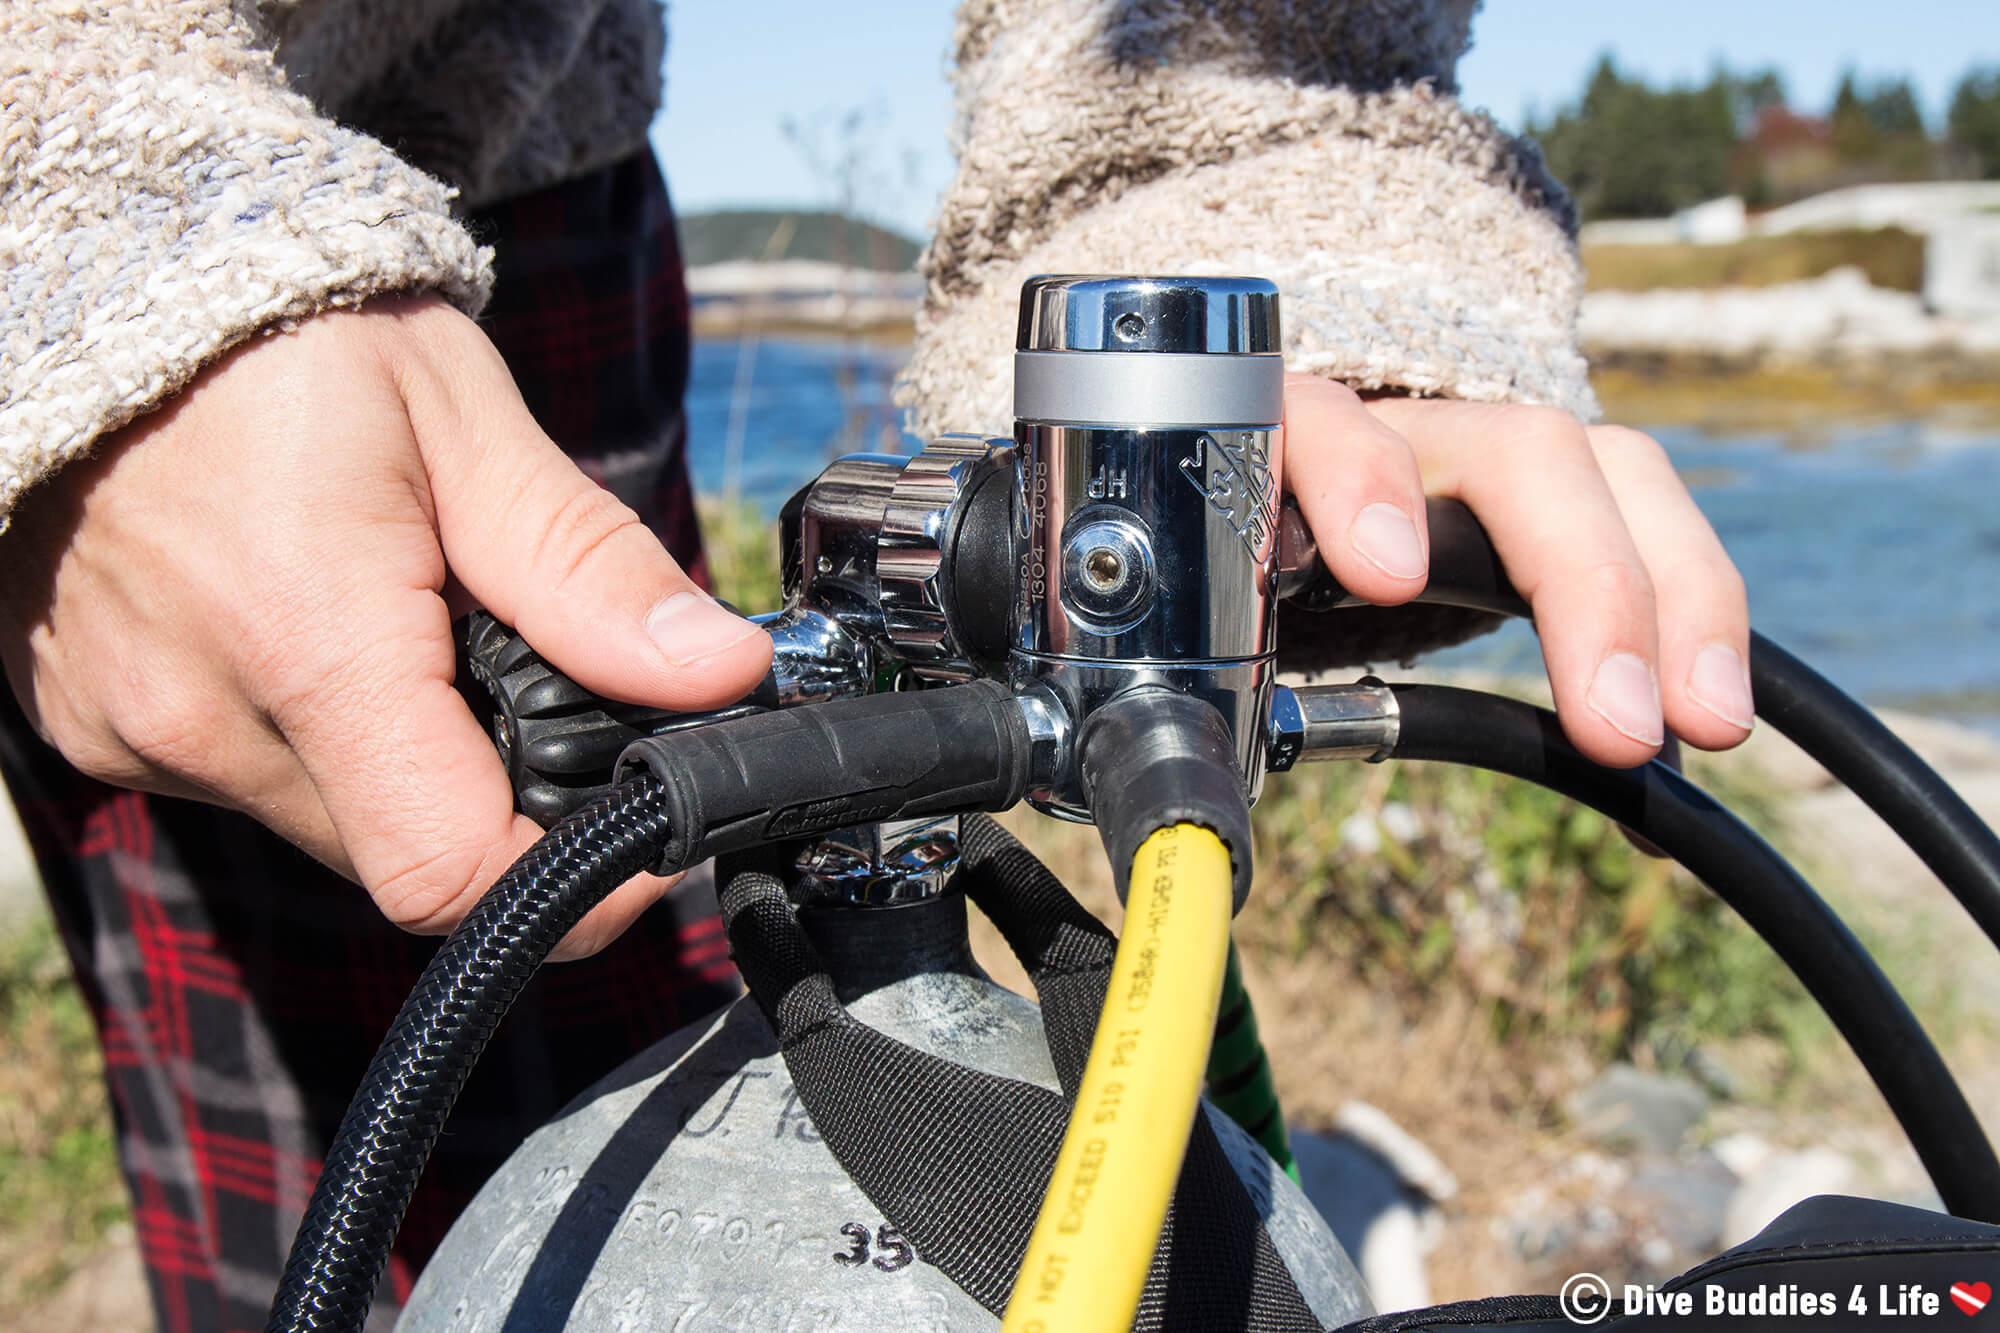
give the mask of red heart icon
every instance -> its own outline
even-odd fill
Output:
[[[1977,1283],[1955,1282],[1950,1289],[1951,1300],[1964,1315],[1971,1316],[1976,1315],[1985,1308],[1991,1299],[1992,1291],[1988,1283],[1982,1281]]]

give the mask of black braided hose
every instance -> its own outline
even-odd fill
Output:
[[[418,1177],[480,1053],[523,988],[565,935],[616,887],[655,863],[668,835],[664,786],[649,777],[637,777],[561,821],[501,878],[448,937],[405,1002],[346,1111],[292,1249],[267,1326],[268,1333],[361,1329]]]

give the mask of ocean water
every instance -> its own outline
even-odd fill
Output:
[[[2000,435],[1910,421],[1824,433],[1808,441],[1773,435],[1666,428],[1654,430],[1745,577],[1755,627],[1867,702],[1949,717],[2000,735]],[[836,454],[858,448],[908,449],[887,394],[902,351],[808,340],[761,341],[747,374],[737,341],[697,343],[689,400],[691,457],[698,488],[721,491],[733,472],[742,495],[771,512]],[[1515,671],[1539,670],[1538,645],[1527,626],[1514,626],[1440,657],[1443,662]],[[740,456],[732,468],[726,456],[734,412]]]

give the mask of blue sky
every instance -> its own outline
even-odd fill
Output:
[[[670,6],[667,107],[654,132],[679,209],[693,211],[732,205],[825,204],[835,197],[832,181],[782,129],[788,118],[824,163],[840,153],[842,118],[859,111],[861,131],[850,140],[867,146],[860,211],[920,235],[951,169],[946,61],[952,26],[952,0],[678,0]],[[1623,69],[1661,81],[1699,81],[1718,59],[1742,70],[1773,64],[1784,74],[1795,105],[1823,109],[1846,66],[1868,76],[1909,75],[1934,126],[1941,120],[1953,86],[1969,64],[2000,64],[2000,0],[1488,0],[1460,72],[1464,97],[1514,126],[1535,106],[1545,113],[1574,96],[1599,53],[1608,49]]]

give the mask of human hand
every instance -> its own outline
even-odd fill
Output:
[[[418,296],[314,316],[294,331],[237,347],[161,410],[126,427],[24,497],[0,546],[0,659],[36,730],[86,774],[113,783],[242,809],[364,887],[395,923],[422,934],[446,932],[542,830],[513,810],[513,792],[495,750],[453,687],[452,601],[475,601],[518,629],[551,664],[597,694],[681,711],[721,706],[746,694],[770,665],[770,638],[699,592],[632,512],[582,474],[535,425],[496,350],[471,321],[438,298]],[[579,956],[603,947],[670,885],[647,875],[624,885],[574,929],[557,956]]]
[[[1424,495],[1460,498],[1482,520],[1511,579],[1533,610],[1559,718],[1569,739],[1588,757],[1615,768],[1641,764],[1659,752],[1666,729],[1700,749],[1727,749],[1746,738],[1754,721],[1747,663],[1749,626],[1743,581],[1656,441],[1621,426],[1586,426],[1557,409],[1416,398],[1362,399],[1345,385],[1296,373],[1286,380],[1285,477],[1334,576],[1351,592],[1380,606],[1407,602],[1424,588],[1428,565]]]

